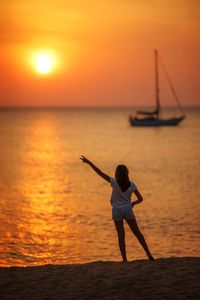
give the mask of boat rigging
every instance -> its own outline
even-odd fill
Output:
[[[177,125],[186,117],[175,90],[171,81],[164,65],[159,55],[157,50],[154,50],[155,68],[155,86],[156,104],[156,108],[152,111],[146,111],[140,110],[136,112],[136,116],[130,116],[129,120],[132,126],[175,126]],[[176,117],[172,118],[164,119],[160,117],[161,108],[160,103],[160,97],[159,78],[159,62],[163,69],[169,85],[173,95],[177,103],[182,114],[180,117]]]

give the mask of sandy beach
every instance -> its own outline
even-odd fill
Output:
[[[101,261],[84,264],[54,265],[49,265],[33,267],[22,267],[0,268],[0,291],[1,299],[27,299],[31,300],[35,299],[39,300],[46,299],[117,299],[198,299],[200,292],[199,280],[200,268],[200,257],[173,257],[160,259],[153,262],[146,260],[139,260],[126,263],[114,262],[105,262]]]

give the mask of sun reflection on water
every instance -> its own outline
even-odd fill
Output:
[[[18,169],[18,176],[13,193],[14,202],[10,203],[10,208],[9,223],[13,225],[5,233],[5,243],[9,248],[4,250],[15,253],[15,263],[20,266],[20,259],[24,256],[29,263],[37,264],[37,260],[48,263],[48,257],[52,257],[52,246],[61,247],[62,239],[67,239],[67,233],[69,229],[68,225],[61,211],[62,201],[67,200],[64,187],[68,180],[62,172],[62,162],[59,155],[60,144],[57,138],[56,127],[55,123],[53,119],[47,119],[42,117],[28,126],[27,134],[25,131],[24,138],[23,149],[21,149],[22,159],[23,163],[20,164],[20,169]],[[64,159],[67,161],[67,152]],[[10,265],[5,263],[1,262],[2,265]],[[67,213],[71,215],[68,207]],[[58,188],[63,187],[63,190],[58,190]],[[57,168],[54,167],[56,162]],[[63,231],[63,226],[66,229]]]

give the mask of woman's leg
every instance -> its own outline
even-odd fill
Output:
[[[123,220],[119,220],[121,221],[114,221],[118,236],[118,240],[119,246],[121,253],[123,261],[124,262],[128,261],[127,260],[126,254],[125,237],[125,232],[124,227]]]
[[[144,237],[140,231],[140,230],[137,224],[136,219],[132,219],[128,220],[128,219],[126,220],[133,233],[137,238],[140,243],[145,251],[147,255],[150,260],[154,260],[154,259],[148,248],[147,244],[144,238]]]

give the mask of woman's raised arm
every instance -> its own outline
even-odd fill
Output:
[[[105,180],[110,183],[110,177],[106,174],[104,173],[98,168],[89,160],[85,157],[83,156],[80,157],[80,158],[83,162],[84,163],[88,164],[95,172]]]

